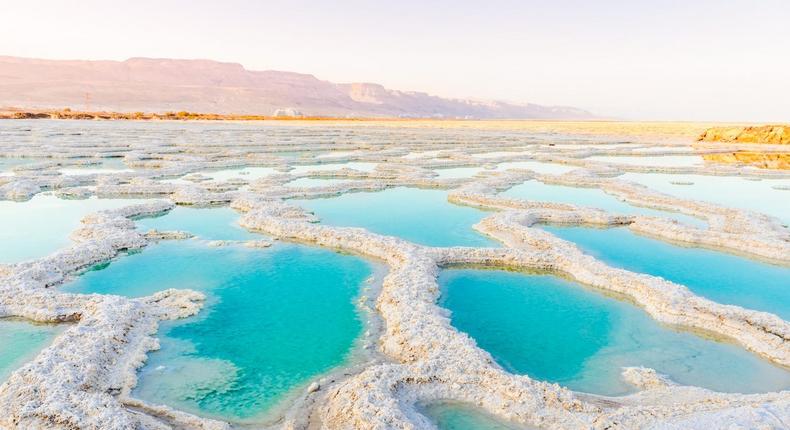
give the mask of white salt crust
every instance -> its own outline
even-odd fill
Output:
[[[132,196],[170,199],[89,215],[72,235],[73,245],[39,260],[0,266],[0,315],[44,322],[67,322],[72,324],[48,347],[0,386],[0,428],[171,429],[224,429],[232,426],[129,397],[147,352],[159,347],[155,335],[159,321],[195,315],[205,298],[199,292],[171,289],[140,299],[63,293],[54,288],[84,270],[154,241],[187,239],[188,232],[137,232],[131,218],[170,211],[174,203],[199,206],[228,205],[243,213],[241,225],[274,238],[311,243],[383,261],[389,268],[375,305],[384,324],[377,345],[382,359],[354,368],[347,377],[324,378],[275,423],[274,428],[393,429],[434,428],[416,409],[419,404],[443,401],[467,402],[505,420],[545,428],[785,428],[790,421],[790,392],[747,395],[717,393],[699,388],[678,385],[649,368],[623,368],[623,379],[642,390],[630,396],[612,398],[574,392],[562,387],[504,371],[470,337],[449,325],[448,311],[436,305],[439,292],[436,278],[442,266],[469,264],[543,271],[558,274],[595,288],[626,297],[660,322],[721,335],[776,363],[790,366],[790,325],[775,315],[719,304],[695,295],[687,288],[658,278],[613,268],[582,253],[576,246],[531,226],[539,222],[572,225],[626,226],[636,233],[686,245],[706,247],[790,265],[790,233],[778,220],[765,215],[672,197],[615,178],[624,171],[657,171],[786,179],[788,174],[720,166],[653,168],[586,161],[588,155],[638,155],[639,146],[626,150],[599,149],[586,140],[583,147],[555,147],[513,140],[493,147],[473,142],[459,146],[435,141],[418,149],[433,151],[423,158],[405,157],[416,147],[364,144],[333,146],[331,150],[350,151],[332,160],[380,163],[371,173],[348,169],[289,174],[290,166],[318,164],[308,156],[326,148],[319,142],[304,145],[302,158],[290,162],[273,155],[274,145],[254,144],[231,151],[224,146],[196,145],[189,154],[154,145],[126,152],[124,162],[136,172],[64,176],[52,173],[64,163],[47,162],[15,169],[15,176],[0,178],[0,199],[25,200],[42,191],[52,190],[71,198]],[[506,245],[502,248],[431,248],[353,228],[339,228],[313,224],[318,219],[283,201],[288,198],[316,198],[358,191],[377,191],[394,185],[451,189],[450,202],[495,210],[474,228]],[[709,228],[701,229],[662,218],[616,214],[572,205],[501,198],[497,193],[532,177],[545,183],[595,187],[632,204],[682,213],[705,220]],[[493,166],[498,162],[538,159],[580,167],[563,175],[548,175],[521,169],[499,172],[485,170],[473,178],[437,179],[431,169],[442,167]],[[251,166],[273,167],[280,172],[260,179],[204,180],[203,169]],[[302,177],[344,178],[346,183],[324,187],[293,188],[286,183]],[[524,157],[473,158],[471,153],[500,152],[523,151]],[[37,148],[3,148],[19,156],[40,157]],[[64,154],[76,157],[97,147],[64,149]],[[160,182],[193,173],[191,183]],[[668,147],[666,154],[690,152],[687,146]],[[249,241],[246,246],[266,247],[269,241]],[[109,148],[106,154],[128,151],[128,147]],[[715,147],[700,145],[698,151],[716,152]],[[640,142],[641,148],[658,146]]]

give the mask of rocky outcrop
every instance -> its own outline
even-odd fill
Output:
[[[733,127],[718,127],[707,129],[697,140],[701,142],[716,142],[740,144],[779,145],[790,145],[790,125],[767,125],[765,126]],[[745,164],[768,169],[790,169],[790,150],[783,152],[752,150],[741,147],[737,151],[720,153],[703,154],[703,158],[708,162]]]
[[[703,133],[698,139],[699,141],[714,142],[729,142],[746,143],[769,144],[790,144],[790,125],[767,125],[765,126],[727,127],[718,127],[710,128]]]

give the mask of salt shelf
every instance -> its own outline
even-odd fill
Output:
[[[603,124],[512,122],[306,122],[226,123],[7,121],[0,127],[0,156],[36,161],[0,178],[0,198],[17,208],[51,191],[89,206],[94,196],[145,198],[144,204],[87,214],[63,234],[71,239],[26,261],[0,266],[0,316],[40,322],[69,322],[70,326],[0,386],[0,428],[225,429],[250,420],[283,428],[380,429],[432,428],[421,406],[441,404],[469,405],[500,423],[547,428],[716,428],[726,426],[781,428],[790,420],[790,397],[781,389],[782,376],[768,377],[770,384],[737,389],[758,394],[738,394],[668,368],[671,377],[628,360],[609,370],[629,393],[613,397],[581,392],[511,369],[451,324],[451,315],[441,305],[440,270],[463,264],[546,272],[575,281],[574,287],[612,295],[615,304],[645,317],[644,323],[670,325],[694,342],[709,342],[708,336],[724,340],[731,353],[774,366],[790,366],[790,322],[744,301],[740,306],[691,286],[620,268],[540,228],[545,225],[615,227],[658,240],[790,266],[790,234],[779,220],[786,211],[754,188],[743,188],[735,200],[722,199],[731,180],[768,185],[783,196],[787,173],[713,164],[650,166],[594,162],[590,156],[683,156],[698,150],[690,145],[696,132],[690,123],[664,137],[665,124],[645,125],[641,131],[629,122],[602,133]],[[269,309],[242,288],[232,288],[234,267],[248,267],[234,259],[163,258],[156,264],[134,265],[168,247],[200,248],[208,255],[276,255],[286,247],[305,247],[285,242],[309,243],[332,255],[337,250],[380,262],[388,272],[364,300],[344,304],[365,312],[367,328],[354,344],[365,359],[332,362],[341,369],[322,368],[279,392],[284,402],[235,401],[223,383],[233,378],[232,357],[207,353],[208,363],[191,361],[196,353],[240,339],[214,339],[204,344],[182,337],[189,326],[208,339],[219,331],[203,326],[213,320],[220,329],[260,311],[238,312],[239,305]],[[551,196],[503,196],[501,192],[527,181],[601,191],[627,206],[608,206],[599,195],[586,202],[557,202]],[[121,159],[132,172],[64,176],[57,171],[88,160]],[[177,396],[184,391],[155,386],[190,382],[161,374],[180,360],[187,376],[209,376],[191,387],[209,387],[195,396]],[[336,276],[338,264],[332,263],[287,298],[326,299],[312,288]],[[125,268],[132,267],[125,276],[113,276],[92,294],[62,287],[81,275],[82,282]],[[699,193],[683,195],[664,185],[631,183],[632,175],[683,175],[671,186]],[[736,358],[737,367],[721,370],[722,379],[764,383],[762,377],[737,377],[757,369]],[[334,179],[322,187],[289,187],[286,183],[313,176],[310,171]],[[480,169],[479,175],[433,173],[443,168]],[[172,278],[167,284],[145,283],[147,274]],[[219,291],[243,292],[233,300],[221,301]],[[268,169],[265,175],[236,174],[247,169]],[[255,352],[257,344],[245,342],[239,353]],[[574,313],[555,325],[575,326]],[[675,213],[704,222],[678,222]],[[292,262],[271,276],[300,267]],[[251,271],[268,267],[254,259]],[[303,325],[322,320],[316,312]],[[202,224],[202,210],[213,211]],[[708,181],[722,188],[697,186]]]

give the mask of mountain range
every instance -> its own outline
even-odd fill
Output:
[[[184,111],[230,114],[291,115],[345,117],[409,117],[497,119],[590,119],[594,117],[590,112],[572,107],[444,98],[421,92],[392,90],[376,83],[334,83],[318,79],[313,75],[280,71],[255,71],[245,69],[241,64],[204,60],[133,58],[123,61],[51,60],[0,56],[0,106],[33,109],[53,109],[66,108],[123,112],[151,112]]]

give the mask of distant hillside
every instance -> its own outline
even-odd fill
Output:
[[[312,75],[277,71],[250,71],[239,64],[202,60],[188,60],[133,58],[125,61],[69,61],[32,59],[0,56],[0,105],[39,109],[64,108],[126,112],[143,111],[147,112],[186,111],[242,114],[283,115],[386,117],[427,117],[501,119],[591,119],[593,115],[577,108],[439,98],[424,93],[391,90],[377,84],[367,83],[336,84],[318,79]]]

